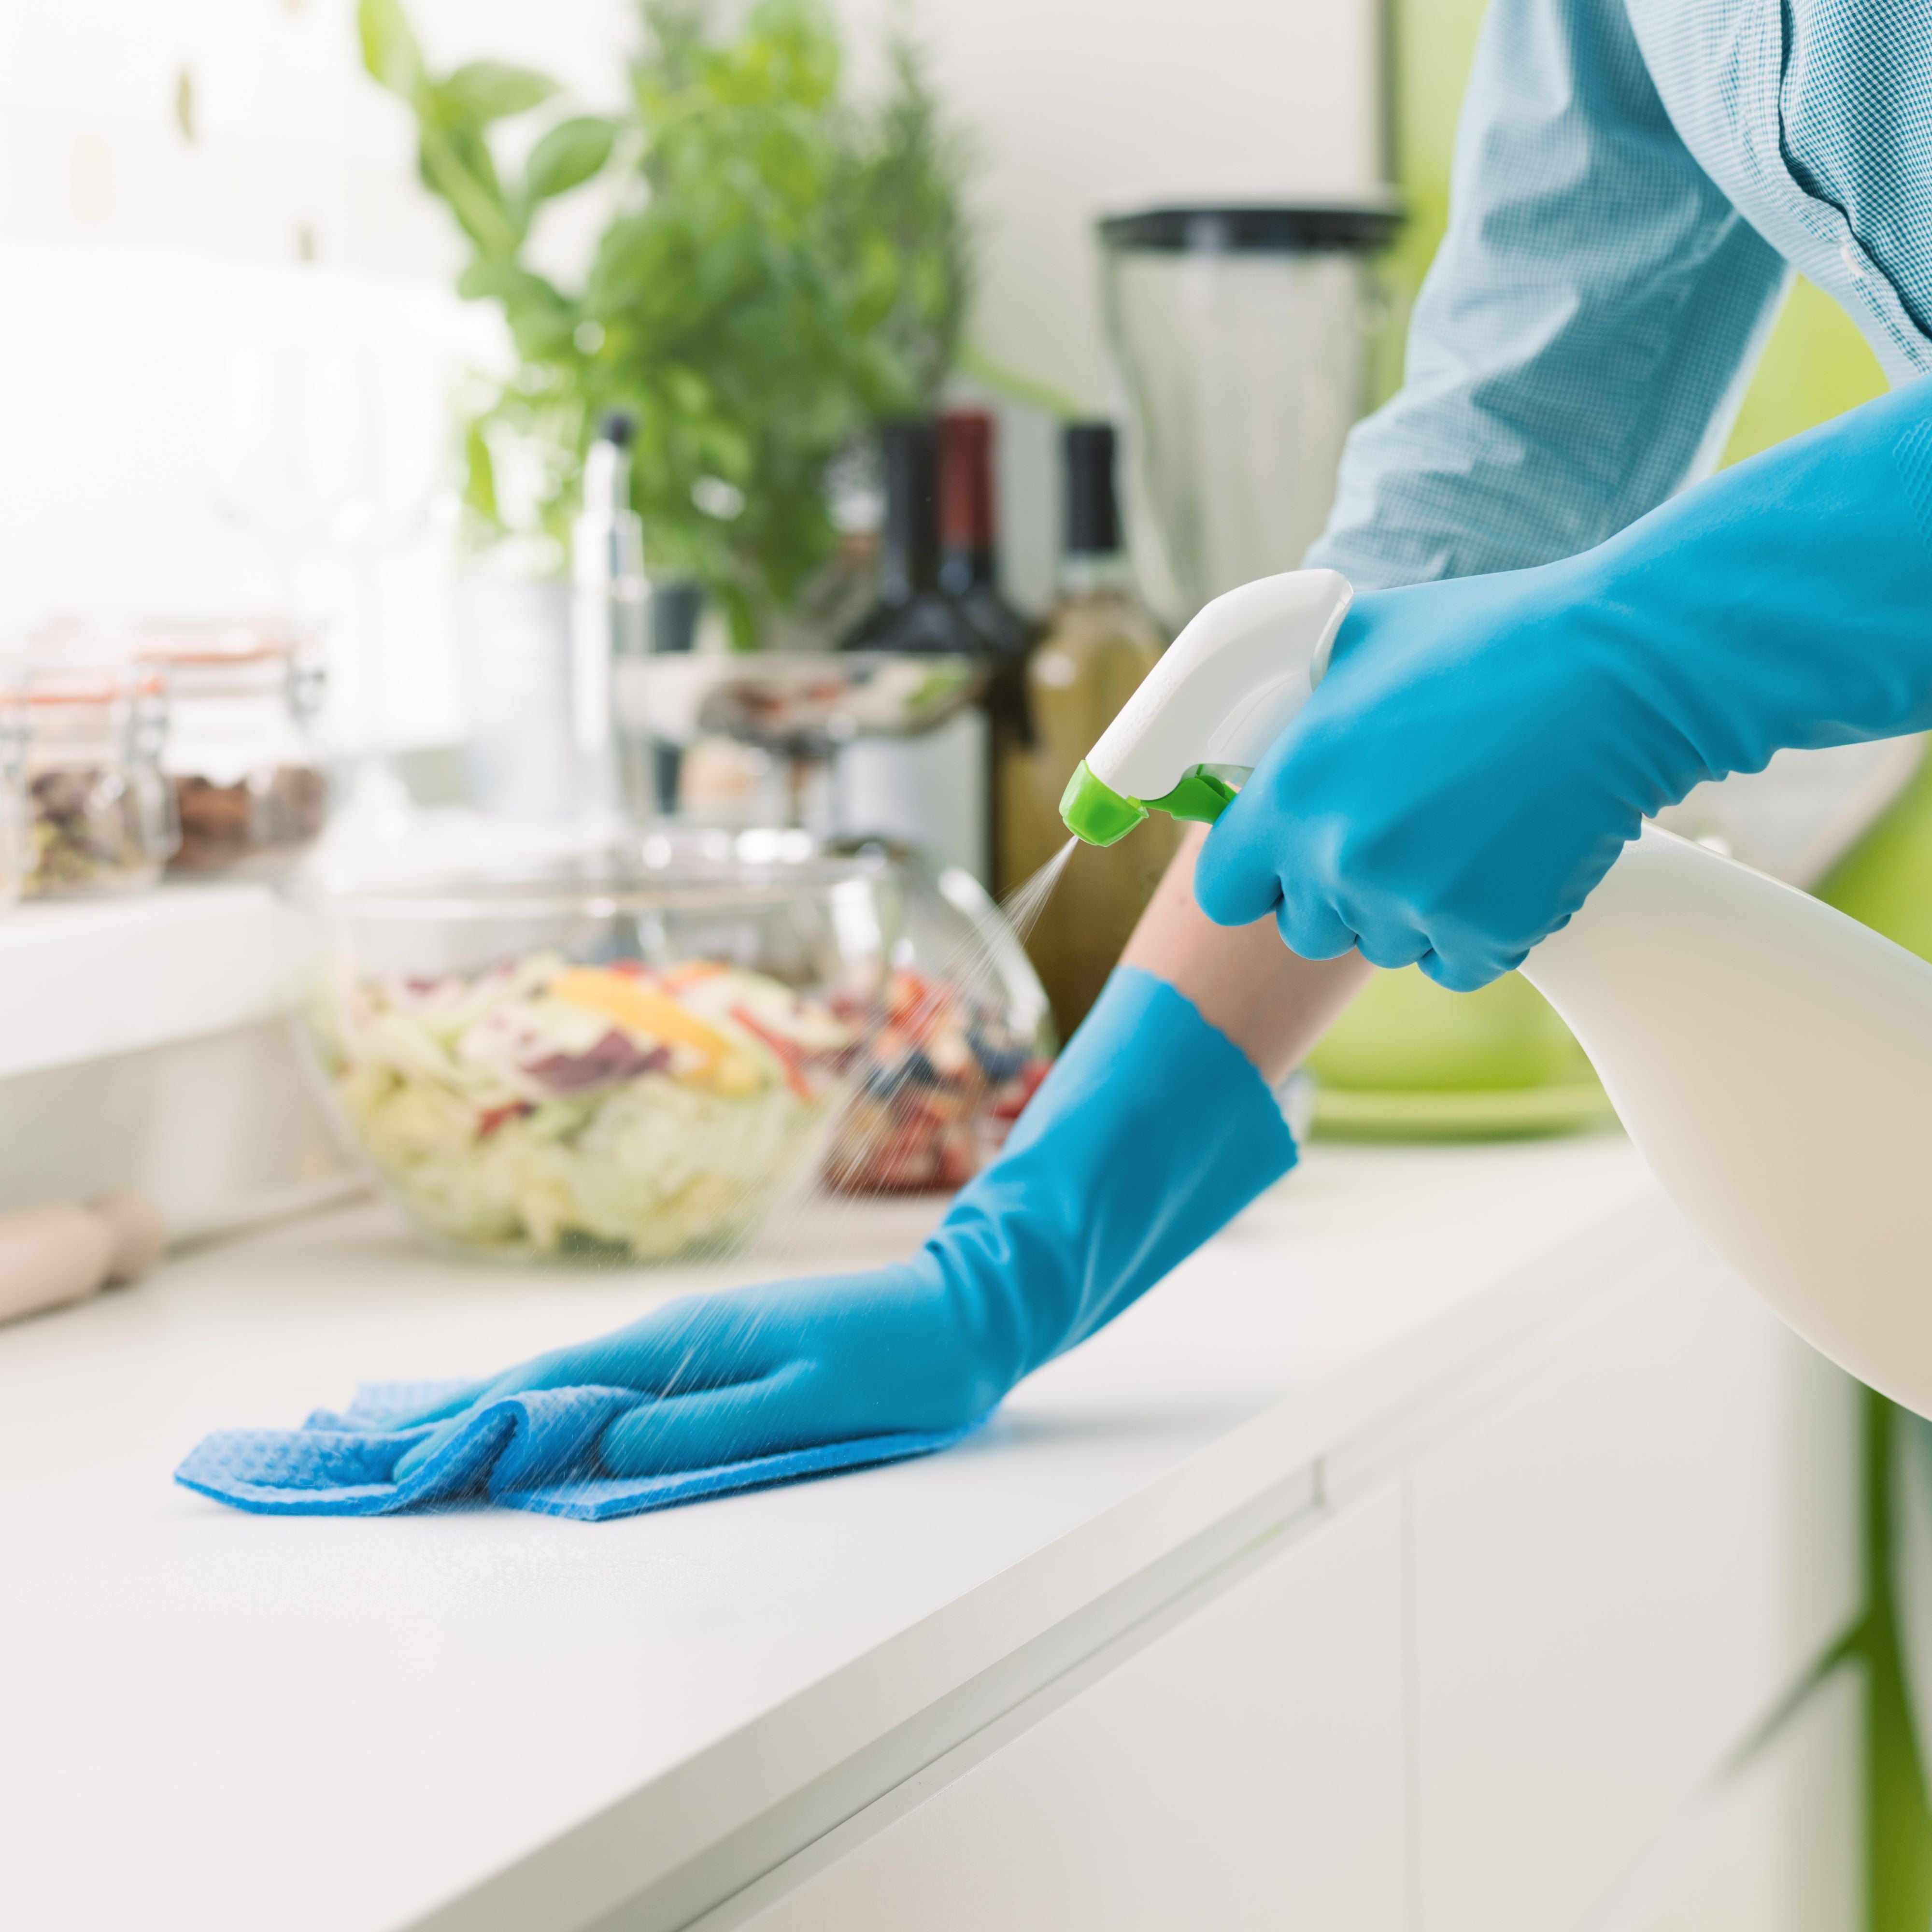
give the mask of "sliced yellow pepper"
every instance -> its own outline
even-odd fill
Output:
[[[663,1043],[688,1046],[717,1060],[740,1053],[734,1042],[670,998],[642,983],[633,976],[593,968],[567,968],[552,977],[546,989],[550,994],[585,1010],[601,1013]]]

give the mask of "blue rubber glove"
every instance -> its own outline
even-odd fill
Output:
[[[1120,968],[1022,1117],[998,1160],[960,1192],[940,1225],[911,1262],[866,1274],[801,1280],[675,1302],[608,1336],[540,1357],[414,1420],[436,1419],[520,1390],[591,1385],[644,1390],[658,1398],[620,1417],[599,1437],[597,1454],[605,1474],[624,1478],[716,1466],[782,1450],[897,1432],[944,1431],[981,1417],[1025,1374],[1096,1330],[1144,1292],[1294,1164],[1295,1146],[1272,1096],[1252,1062],[1174,988],[1142,971]],[[446,1431],[418,1445],[396,1467],[399,1481],[436,1451]]]
[[[1446,987],[1468,991],[1519,965],[1534,944],[1568,921],[1647,817],[1709,778],[1761,770],[1774,751],[1884,737],[1932,727],[1932,383],[1918,382],[1720,474],[1673,500],[1592,551],[1544,567],[1363,596],[1343,622],[1323,682],[1212,830],[1196,869],[1198,903],[1217,922],[1237,926],[1273,914],[1289,948],[1307,958],[1332,958],[1354,946],[1378,967],[1415,964]]]

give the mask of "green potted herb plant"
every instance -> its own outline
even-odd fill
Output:
[[[514,371],[483,394],[466,425],[466,513],[479,536],[502,530],[498,453],[513,439],[532,453],[536,520],[560,546],[574,508],[580,455],[605,411],[622,409],[635,422],[632,489],[654,572],[698,579],[728,616],[736,642],[752,644],[774,614],[790,610],[836,550],[827,467],[865,442],[880,420],[929,406],[952,361],[968,297],[970,254],[962,198],[964,152],[940,113],[917,50],[901,34],[887,44],[887,85],[877,100],[858,102],[847,86],[839,37],[820,0],[757,0],[734,32],[719,32],[704,0],[644,0],[625,110],[612,116],[560,111],[560,89],[541,73],[488,61],[432,71],[399,0],[358,0],[364,64],[416,116],[421,179],[447,206],[471,250],[458,291],[500,304],[517,356]],[[612,214],[579,286],[568,289],[530,266],[532,224],[546,203],[596,180],[617,186]],[[526,116],[548,120],[517,170],[506,164],[498,130]]]

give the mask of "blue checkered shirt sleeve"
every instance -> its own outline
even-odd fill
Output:
[[[1350,436],[1328,527],[1308,556],[1368,588],[1528,566],[1588,548],[1659,502],[1713,462],[1732,405],[1786,284],[1786,264],[1694,161],[1665,113],[1619,0],[1492,0],[1458,126],[1449,229],[1415,304],[1403,389]]]

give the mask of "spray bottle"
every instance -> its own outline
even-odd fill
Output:
[[[1566,926],[1537,946],[1521,970],[1568,1024],[1594,1065],[1622,1121],[1665,1190],[1711,1245],[1807,1340],[1855,1376],[1922,1414],[1932,1410],[1932,966],[1800,891],[1646,824]],[[1068,827],[1088,843],[1112,844],[1154,811],[1211,823],[1318,682],[1352,592],[1336,572],[1309,570],[1258,580],[1210,602],[1188,626],[1076,770],[1061,804]]]

